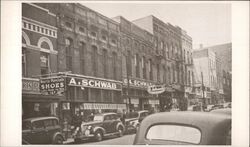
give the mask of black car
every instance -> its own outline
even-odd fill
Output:
[[[133,131],[137,132],[135,131],[137,131],[141,121],[147,116],[149,115],[149,112],[147,110],[143,110],[141,111],[131,112],[126,114],[125,119],[125,124],[126,132]]]
[[[58,118],[54,117],[35,117],[37,118],[32,118],[26,119],[22,121],[22,144],[63,144],[64,138],[61,132],[61,127],[60,127]]]
[[[103,137],[114,135],[123,136],[123,131],[124,133],[125,128],[120,119],[116,113],[101,113],[103,114],[98,114],[94,115],[93,121],[88,122],[84,122],[82,123],[80,128],[77,128],[73,136],[74,137],[74,141],[77,143],[81,142],[82,140],[91,139],[91,138],[97,140],[95,141],[100,141],[104,138]]]

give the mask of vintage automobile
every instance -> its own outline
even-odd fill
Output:
[[[231,145],[231,115],[221,113],[199,112],[162,112],[164,113],[159,113],[151,115],[147,117],[143,120],[135,137],[134,145]]]
[[[209,111],[212,113],[216,113],[223,114],[232,115],[232,113],[231,108],[224,108],[222,109],[216,109]]]
[[[123,136],[123,134],[125,130],[125,128],[120,119],[116,113],[101,113],[103,114],[98,114],[94,115],[93,121],[88,122],[84,122],[81,124],[81,128],[77,129],[73,136],[74,138],[75,143],[78,143],[82,141],[82,140],[91,139],[91,138],[97,140],[95,141],[100,141],[104,138],[103,137],[114,135],[118,135],[119,137]]]
[[[29,118],[22,121],[22,143],[25,144],[63,144],[64,138],[61,132],[61,128],[59,124],[59,121],[57,117],[38,117],[34,118]]]
[[[131,112],[126,114],[125,119],[125,125],[126,131],[127,133],[131,131],[137,132],[136,131],[138,130],[140,123],[145,117],[149,115],[149,112],[146,110],[141,110],[143,111]]]

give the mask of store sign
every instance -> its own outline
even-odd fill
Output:
[[[53,78],[48,78],[40,79],[40,90],[43,95],[52,95],[63,96],[65,91],[65,78],[61,77],[51,77]]]
[[[112,104],[98,103],[84,103],[83,105],[83,109],[90,109],[88,110],[95,109],[102,109],[100,110],[105,109],[126,109],[126,104]]]
[[[23,93],[40,93],[39,84],[39,80],[37,79],[23,78],[22,81],[22,89]]]
[[[150,86],[154,84],[148,82],[136,80],[134,79],[129,79],[129,85],[131,86],[143,88],[148,88],[146,87]],[[123,79],[123,85],[127,85],[128,84],[127,80],[128,81],[127,79]]]
[[[74,86],[85,87],[98,88],[102,89],[117,90],[121,90],[122,88],[121,84],[113,82],[107,81],[96,79],[80,78],[71,77],[70,79],[69,77],[68,84],[70,86]]]
[[[152,85],[154,86],[149,86],[147,90],[149,92],[147,93],[154,94],[160,94],[164,92],[165,90],[165,85]]]

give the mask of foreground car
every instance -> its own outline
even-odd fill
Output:
[[[195,145],[231,145],[231,115],[220,113],[198,112],[165,112],[163,113],[154,114],[149,116],[143,120],[137,133],[134,141],[134,145]]]
[[[38,117],[36,118],[31,118],[23,120],[22,125],[22,144],[63,144],[64,138],[61,132],[61,127],[59,126],[59,122],[58,118],[54,117]]]
[[[137,131],[139,127],[140,123],[145,117],[149,115],[147,110],[141,110],[143,111],[131,112],[127,114],[126,115],[125,124],[126,132],[133,131]]]
[[[97,140],[95,141],[100,141],[104,138],[103,137],[114,135],[123,136],[123,131],[124,133],[125,128],[120,119],[116,113],[101,113],[103,114],[98,114],[94,116],[93,121],[87,122],[82,123],[81,128],[76,130],[76,132],[74,136],[74,141],[77,143],[81,142],[81,140],[92,139],[90,138]]]

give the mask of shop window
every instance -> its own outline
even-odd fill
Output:
[[[27,60],[26,57],[27,59],[26,54],[26,49],[24,48],[22,48],[22,77],[26,77],[27,75]]]
[[[41,74],[42,75],[46,76],[47,73],[48,75],[49,71],[49,54],[47,53],[41,52],[40,55],[40,60]]]

